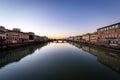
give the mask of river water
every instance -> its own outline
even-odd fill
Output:
[[[76,43],[45,43],[47,44],[33,45],[24,47],[11,50],[1,51],[0,54],[0,80],[120,80],[120,52],[116,51],[107,50],[107,49],[98,48],[93,46],[83,45]]]

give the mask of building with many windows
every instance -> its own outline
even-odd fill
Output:
[[[19,33],[15,31],[11,30],[7,30],[9,31],[6,31],[6,39],[7,43],[18,43],[19,39]]]
[[[19,33],[19,43],[28,42],[29,42],[29,34],[28,33],[20,32]]]
[[[96,32],[92,33],[90,33],[90,43],[93,44],[97,44],[98,42],[98,33]]]
[[[82,39],[84,43],[85,42],[89,43],[90,41],[90,33],[89,33],[82,35]]]
[[[0,27],[0,44],[1,44],[5,43],[6,37],[5,27],[1,26]]]
[[[119,46],[120,48],[120,23],[115,23],[117,24],[114,24],[107,26],[97,29],[98,34],[99,44],[109,46]]]
[[[79,41],[79,36],[74,36],[74,41],[77,42]]]
[[[6,29],[4,28],[6,27],[0,26],[0,48],[1,48],[6,45],[15,45],[13,44],[17,45],[21,45],[35,43],[33,42],[37,43],[40,42],[38,43],[43,42],[47,42],[48,41],[48,37],[44,36],[40,36],[36,35],[32,32],[21,32],[21,29],[17,28],[13,28],[12,30]]]
[[[76,41],[78,42],[82,42],[82,36],[76,36]]]

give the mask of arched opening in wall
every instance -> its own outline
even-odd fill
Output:
[[[33,35],[29,35],[29,40],[33,40]]]
[[[108,44],[112,43],[110,42],[112,41],[108,40]]]

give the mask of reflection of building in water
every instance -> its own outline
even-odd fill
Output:
[[[100,61],[103,65],[104,64],[112,69],[114,69],[116,71],[120,72],[120,56],[118,56],[119,53],[116,54],[116,52],[112,52],[112,54],[110,50],[97,49],[97,48],[90,47],[90,53],[92,53],[92,54],[97,56],[99,63]]]
[[[102,48],[93,47],[93,46],[82,45],[82,48],[83,50],[88,52],[96,56],[99,62],[105,65],[118,72],[120,72],[120,53],[115,51],[102,49]]]
[[[116,71],[120,72],[120,56],[117,55],[120,53],[115,54],[117,53],[113,51],[112,54],[110,50],[106,50],[94,48],[90,47],[90,54],[91,53],[93,53],[92,54],[97,56],[98,60],[99,61],[103,64],[104,64],[112,69],[114,69]],[[92,52],[91,52],[91,49],[95,51],[94,53]]]
[[[82,48],[82,45],[80,43],[76,43],[72,42],[72,46],[73,45],[79,48]]]
[[[1,52],[0,53],[0,67],[2,67],[12,62],[18,61],[22,58],[28,55],[29,54],[33,53],[37,48],[40,48],[46,44],[41,44],[39,45],[32,45],[28,47],[29,46],[21,48],[7,51]]]
[[[101,50],[98,55],[98,60],[102,63],[106,65],[115,70],[120,72],[120,56],[119,56],[116,54],[112,53],[108,53]]]
[[[89,46],[82,46],[82,49],[85,51],[90,52],[90,50]]]
[[[91,53],[96,56],[98,56],[98,50],[94,47],[90,47],[90,53]]]

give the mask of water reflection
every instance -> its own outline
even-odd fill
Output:
[[[45,44],[37,44],[28,46],[22,47],[18,49],[14,49],[6,51],[4,51],[0,52],[0,68],[1,68],[10,63],[15,62],[20,60],[24,57],[30,54],[35,53],[33,52],[37,50],[35,49],[39,49],[44,46],[48,44],[47,43]]]
[[[107,49],[100,48],[93,46],[89,45],[85,45],[77,43],[70,43],[73,45],[83,50],[92,54],[96,56],[98,61],[103,64],[107,66],[115,71],[119,72],[120,74],[120,52]]]
[[[119,72],[120,67],[119,66],[119,56],[118,52],[114,52],[101,49],[95,47],[91,47],[86,45],[83,45],[72,43],[73,45],[68,44],[70,43],[48,43],[50,44],[35,45],[27,47],[19,48],[21,49],[16,49],[4,52],[1,53],[0,66],[2,67],[0,70],[0,80],[86,80],[90,79],[95,80],[119,80],[120,78],[120,74],[116,72],[112,71],[115,70]],[[103,65],[101,64],[103,64],[107,65],[113,69],[113,70]],[[17,61],[19,62],[14,62]]]

